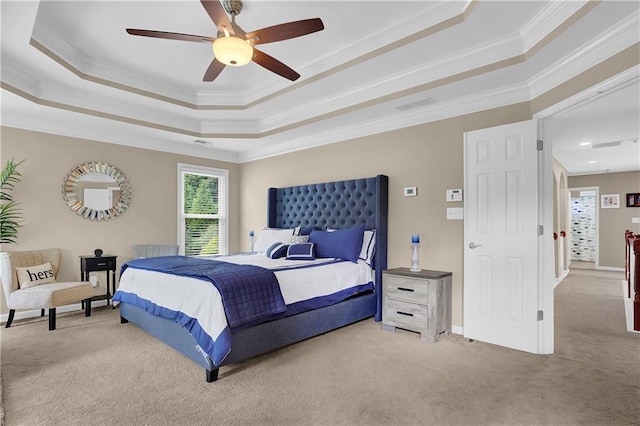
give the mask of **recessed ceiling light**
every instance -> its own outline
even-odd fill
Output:
[[[582,142],[578,145],[583,146],[587,146],[592,144],[589,142]]]
[[[594,164],[598,162],[596,160],[592,160],[587,162],[589,163],[587,164]]]

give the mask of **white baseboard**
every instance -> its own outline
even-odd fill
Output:
[[[463,335],[463,327],[461,326],[457,326],[453,325],[452,328],[452,333],[455,334]]]
[[[554,284],[554,290],[560,282],[565,278],[567,277],[570,271],[569,269],[562,271],[560,277],[556,278],[556,280]]]
[[[35,310],[23,310],[21,311],[17,310],[14,316],[14,320],[39,317],[41,316],[41,312],[40,308]],[[80,303],[62,306],[56,308],[56,313],[62,313],[76,311],[83,311],[81,302]],[[107,306],[107,300],[99,300],[92,302],[92,308],[102,306]],[[8,313],[0,315],[0,323],[6,323],[8,319]],[[48,310],[45,309],[45,316],[48,316]]]
[[[620,272],[624,272],[625,270],[624,268],[616,267],[598,266],[594,268],[597,270],[611,271]]]

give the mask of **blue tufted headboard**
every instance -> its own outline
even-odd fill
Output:
[[[298,226],[313,226],[317,229],[333,228],[338,229],[364,224],[366,229],[376,229],[376,252],[374,260],[375,278],[378,305],[375,320],[381,321],[382,304],[381,297],[382,272],[387,266],[388,202],[388,176],[380,175],[375,177],[268,189],[268,209],[267,226],[273,228],[292,228]]]

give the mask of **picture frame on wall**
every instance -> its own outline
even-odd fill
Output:
[[[601,195],[601,208],[605,209],[606,208],[619,208],[620,206],[620,194],[605,194]]]
[[[640,193],[627,193],[626,196],[626,206],[629,207],[640,207]]]

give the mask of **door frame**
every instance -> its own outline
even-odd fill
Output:
[[[555,256],[553,234],[553,211],[554,207],[553,190],[553,163],[552,140],[552,125],[551,118],[545,117],[538,117],[534,114],[534,119],[538,120],[538,139],[543,141],[543,150],[539,151],[538,176],[539,203],[538,208],[539,224],[544,228],[538,245],[539,255],[538,292],[539,308],[543,313],[543,320],[538,322],[538,354],[554,354],[554,323],[555,319],[554,306],[555,271]]]

